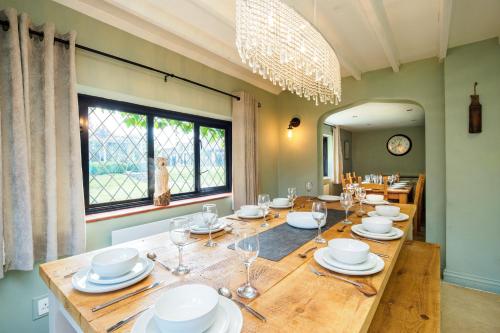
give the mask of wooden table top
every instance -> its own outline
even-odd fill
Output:
[[[307,259],[301,259],[297,254],[316,245],[313,240],[305,244],[278,262],[257,258],[251,269],[254,286],[259,290],[260,296],[248,303],[253,307],[267,317],[267,323],[263,323],[242,309],[244,321],[242,332],[365,332],[368,328],[405,239],[415,212],[415,205],[398,204],[403,212],[411,216],[408,221],[395,223],[395,226],[405,231],[405,236],[399,240],[389,241],[385,245],[368,241],[372,251],[389,255],[389,259],[384,259],[386,265],[382,272],[368,277],[350,277],[356,280],[369,282],[379,291],[375,297],[366,297],[353,286],[331,278],[319,277],[311,273],[307,267],[309,263],[322,270],[315,262],[310,252]],[[154,271],[150,276],[134,286],[117,291],[104,294],[87,294],[72,289],[71,278],[64,276],[90,264],[91,258],[97,253],[110,248],[99,250],[42,264],[39,273],[46,284],[84,332],[102,332],[118,321],[154,303],[163,292],[159,290],[152,290],[127,299],[94,313],[91,308],[108,300],[150,284],[155,281],[166,280],[168,285],[162,290],[187,283],[203,283],[214,287],[229,286],[235,295],[235,289],[245,281],[245,270],[235,251],[228,249],[228,245],[235,242],[235,233],[223,235],[217,238],[218,246],[214,248],[203,247],[205,236],[195,235],[200,239],[188,245],[184,248],[184,260],[191,268],[191,273],[182,277],[174,276],[159,265],[155,265]],[[178,256],[177,248],[170,242],[168,232],[121,244],[114,247],[134,247],[144,254],[149,251],[154,251],[162,261],[173,267],[177,264]],[[337,225],[322,233],[326,239],[350,237],[349,228],[339,233]],[[260,232],[268,229],[260,227],[262,220],[251,222],[239,222],[230,220],[235,228],[251,225]],[[269,220],[270,228],[285,222],[286,210],[282,210],[281,217]],[[134,320],[121,328],[116,332],[128,332],[133,325]],[[339,203],[328,203],[329,209],[341,209]],[[349,218],[355,223],[360,223],[360,218],[354,214]],[[307,201],[301,210],[310,210],[311,203]],[[300,206],[304,199],[298,198],[296,203]],[[373,210],[371,206],[364,205],[365,210]]]

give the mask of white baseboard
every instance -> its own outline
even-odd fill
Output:
[[[496,280],[490,279],[467,273],[451,271],[452,270],[444,269],[443,280],[448,282],[466,287],[482,290],[495,293],[500,294],[500,280]]]

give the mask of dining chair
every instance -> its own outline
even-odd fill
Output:
[[[416,211],[413,224],[414,224],[414,230],[416,231],[420,231],[421,229],[423,214],[423,197],[425,182],[425,175],[423,174],[419,174],[419,175],[415,190],[414,202],[413,202],[416,206]]]

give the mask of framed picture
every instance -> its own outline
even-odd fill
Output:
[[[344,145],[343,158],[347,160],[351,159],[350,158],[350,142],[346,140],[345,142],[344,140]]]

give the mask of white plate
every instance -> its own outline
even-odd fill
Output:
[[[241,312],[237,305],[233,302],[225,297],[219,296],[219,304],[215,323],[207,330],[203,333],[240,333],[242,328],[243,320]],[[157,327],[153,318],[154,312],[154,308],[151,308],[143,313],[136,321],[132,329],[131,333],[160,333],[160,331]]]
[[[319,194],[318,199],[323,201],[330,202],[340,201],[340,196],[326,195],[320,195]]]
[[[397,229],[393,227],[389,232],[385,233],[376,233],[368,231],[362,224],[360,224],[358,230],[358,231],[363,233],[363,235],[373,237],[383,236],[386,237],[392,237],[397,235]]]
[[[365,262],[358,264],[349,264],[343,263],[337,260],[332,256],[330,251],[326,251],[323,258],[325,262],[329,264],[338,268],[353,271],[362,271],[372,269],[376,266],[377,262],[376,257],[378,256],[372,253],[369,253],[368,258]]]
[[[376,265],[372,269],[360,271],[347,270],[336,267],[329,264],[323,259],[326,254],[327,248],[323,247],[314,252],[314,257],[315,261],[321,266],[331,271],[343,274],[349,275],[360,276],[371,275],[379,272],[383,270],[385,265],[384,261],[382,259],[375,255],[375,260],[377,261]]]
[[[111,278],[105,278],[100,276],[91,269],[89,270],[88,277],[88,281],[97,284],[104,285],[115,284],[123,282],[134,278],[143,273],[148,267],[148,263],[146,258],[139,258],[138,261],[131,271],[123,275],[117,277]]]
[[[401,230],[393,227],[393,231],[396,230],[396,234],[393,236],[388,236],[380,234],[367,234],[365,230],[363,229],[361,225],[354,225],[351,227],[351,231],[363,237],[379,240],[393,240],[401,238],[404,234],[405,233]]]
[[[376,205],[384,205],[389,204],[389,202],[384,200],[380,201],[370,201],[366,199],[364,201],[363,199],[363,204]]]
[[[291,208],[292,206],[292,204],[291,203],[287,205],[283,206],[278,205],[274,205],[272,202],[270,205],[271,208],[278,209],[282,209]]]
[[[395,184],[389,187],[391,189],[401,189],[407,187],[406,185],[399,185]]]
[[[75,289],[83,292],[92,293],[103,293],[117,290],[125,288],[134,284],[142,280],[148,276],[152,271],[154,267],[154,262],[146,258],[147,266],[144,272],[134,278],[120,283],[107,285],[101,284],[97,284],[93,283],[88,280],[88,274],[91,267],[84,268],[78,271],[72,278],[72,284]]]
[[[209,231],[208,227],[201,227],[196,225],[192,225],[190,229],[191,229],[191,233],[196,234],[207,234],[210,232]],[[217,223],[215,223],[212,227],[212,233],[214,233],[222,230],[226,227],[227,223],[226,223],[221,219],[219,219]]]
[[[317,221],[313,219],[312,214],[311,212],[292,212],[287,215],[287,223],[292,226],[297,228],[306,229],[317,229],[318,227]],[[324,219],[321,224],[321,228],[322,227],[326,224],[326,219]]]
[[[249,219],[258,219],[263,218],[263,212],[261,211],[256,215],[243,215],[239,209],[236,213],[236,215],[238,218]]]
[[[394,217],[386,216],[382,216],[396,222],[408,220],[409,218],[409,216],[407,214],[401,213],[398,216]],[[367,213],[368,216],[373,217],[377,216],[381,216],[382,215],[378,215],[376,211],[371,211]]]

